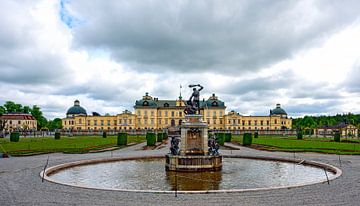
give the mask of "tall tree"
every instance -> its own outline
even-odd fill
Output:
[[[47,121],[45,117],[43,117],[42,111],[39,109],[41,108],[36,105],[33,105],[33,106],[30,112],[31,112],[32,116],[36,119],[38,123],[37,125],[38,129],[40,129],[46,126],[47,125]]]

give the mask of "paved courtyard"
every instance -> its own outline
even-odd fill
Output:
[[[78,160],[116,156],[122,157],[155,155],[168,153],[168,146],[157,150],[151,150],[145,151],[140,149],[145,143],[110,152],[86,154],[64,154],[58,153],[54,154],[23,157],[15,157],[4,159],[0,159],[0,206],[15,205],[360,205],[360,156],[341,156],[341,168],[339,164],[339,156],[309,153],[296,153],[296,158],[300,158],[328,163],[338,167],[343,171],[343,175],[339,178],[330,182],[330,185],[323,183],[296,188],[252,192],[234,193],[202,194],[180,194],[176,197],[172,194],[133,193],[129,192],[109,191],[85,189],[56,184],[41,180],[39,173],[43,168],[49,155],[49,166],[53,166],[59,164]],[[224,154],[255,155],[294,158],[294,153],[272,152],[260,151],[242,147],[240,150],[226,150],[220,151]]]

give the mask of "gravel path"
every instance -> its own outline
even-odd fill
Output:
[[[343,170],[343,175],[339,178],[330,182],[330,186],[326,183],[311,185],[298,188],[251,192],[237,193],[209,194],[179,194],[177,198],[172,194],[133,193],[129,192],[108,191],[85,189],[55,184],[46,181],[42,182],[39,175],[49,156],[49,166],[53,166],[59,164],[78,160],[116,156],[123,157],[165,154],[168,152],[168,146],[157,150],[145,151],[140,149],[146,144],[144,143],[118,150],[100,153],[84,154],[64,154],[58,153],[54,154],[25,157],[15,157],[4,159],[0,159],[0,206],[15,205],[360,205],[360,156],[341,156],[341,168],[339,165],[339,157],[336,155],[329,155],[310,153],[295,153],[296,158],[300,158],[328,163],[338,167]],[[240,150],[222,150],[223,154],[257,155],[294,158],[294,153],[272,152],[261,151],[240,147]]]

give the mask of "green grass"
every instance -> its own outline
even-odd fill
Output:
[[[342,139],[342,142],[334,142],[332,138],[312,138],[304,136],[304,139],[300,140],[297,140],[296,137],[272,136],[259,136],[259,138],[253,140],[253,146],[261,145],[262,149],[274,151],[302,152],[315,152],[337,154],[347,154],[360,155],[360,144],[358,139]],[[240,136],[233,136],[233,142],[237,142],[242,143],[242,135]]]
[[[75,136],[71,137],[61,136],[61,140],[55,140],[54,137],[23,138],[20,138],[20,142],[10,142],[9,139],[0,139],[0,152],[6,152],[11,155],[20,155],[42,153],[62,152],[65,153],[85,153],[91,150],[99,150],[107,148],[116,147],[117,141],[117,136],[107,136],[107,138],[103,138],[102,136]],[[128,135],[128,144],[144,142],[146,137],[142,136],[132,136]]]

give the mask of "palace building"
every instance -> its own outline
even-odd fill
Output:
[[[175,100],[163,100],[153,97],[146,93],[143,97],[135,102],[134,109],[134,113],[126,110],[120,114],[109,116],[101,116],[96,113],[88,115],[85,109],[80,106],[80,102],[76,100],[73,107],[69,108],[66,114],[66,118],[62,119],[62,124],[64,129],[69,130],[121,130],[144,129],[162,129],[180,126],[185,117],[184,109],[187,103],[182,99],[181,95]],[[210,129],[217,129],[221,130],[225,129],[234,130],[278,130],[291,129],[292,123],[292,119],[287,118],[287,113],[277,104],[275,109],[271,110],[269,116],[244,116],[232,111],[227,114],[225,112],[226,107],[224,102],[219,99],[214,93],[207,99],[200,100],[200,112],[203,116],[203,120],[207,122]]]
[[[32,130],[37,130],[37,121],[31,114],[23,113],[8,113],[1,116],[0,115],[0,119],[5,123],[4,128],[5,131],[11,131]]]

